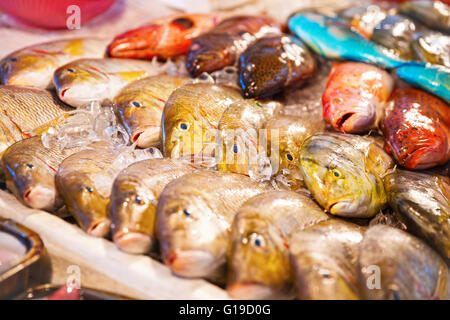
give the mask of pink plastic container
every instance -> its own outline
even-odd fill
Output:
[[[60,29],[67,28],[67,21],[71,14],[66,11],[70,5],[77,5],[80,9],[80,15],[81,25],[107,10],[116,0],[0,0],[0,10],[22,21],[35,26],[48,29]]]

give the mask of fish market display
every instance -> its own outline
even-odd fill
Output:
[[[376,142],[371,139],[354,135],[333,133],[320,133],[306,139],[300,151],[299,161],[305,184],[320,205],[329,212],[334,215],[346,217],[372,217],[385,207],[387,201],[387,197],[383,184],[382,178],[393,166],[393,161]]]
[[[288,186],[293,190],[303,186],[303,180],[299,166],[299,153],[305,139],[314,134],[323,131],[325,127],[320,115],[305,114],[301,116],[285,115],[280,114],[268,121],[265,127],[267,131],[268,141],[268,149],[274,175],[281,174],[287,179]]]
[[[268,18],[256,16],[234,16],[224,20],[208,32],[201,35],[193,39],[187,55],[187,68],[191,75],[195,77],[204,72],[212,72],[234,64],[238,61],[239,55],[255,40],[271,33],[279,33],[281,29],[280,24]]]
[[[163,72],[165,70],[156,63],[130,59],[122,59],[106,58],[104,59],[79,59],[62,66],[55,71],[54,76],[54,81],[58,95],[60,100],[74,107],[79,107],[94,101],[104,102],[106,100],[112,101],[122,88],[132,82],[145,77],[156,75]]]
[[[54,94],[48,91],[44,90],[14,86],[0,86],[0,155],[10,145],[24,138],[39,134],[46,130],[51,124],[65,112],[71,110],[68,106],[58,101]]]
[[[445,67],[450,68],[450,36],[442,34],[438,32],[424,32],[420,33],[417,33],[415,38],[411,45],[415,55],[422,61],[445,66]]]
[[[266,122],[276,114],[281,108],[280,104],[275,102],[261,102],[254,100],[241,100],[234,103],[227,108],[222,115],[218,126],[217,137],[219,145],[218,168],[219,171],[227,171],[245,174],[249,174],[249,170],[257,171],[257,160],[258,154],[266,155],[266,144],[264,140],[263,132],[260,131]]]
[[[383,129],[385,136],[386,150],[391,153],[397,162],[408,169],[423,169],[433,167],[441,164],[445,164],[450,158],[450,119],[449,106],[443,101],[423,91],[410,88],[399,88],[394,91],[386,110],[386,114],[383,125]]]
[[[43,144],[40,136],[35,136],[17,142],[8,148],[2,156],[2,165],[6,182],[7,188],[27,205],[32,208],[49,210],[51,211],[56,209],[62,205],[62,201],[56,189],[55,182],[55,176],[60,163],[66,158],[80,149],[74,148],[61,150],[56,147],[46,148]]]
[[[110,213],[113,225],[113,239],[117,246],[123,250],[130,253],[141,254],[146,253],[154,246],[155,240],[156,209],[159,196],[165,186],[170,182],[188,173],[192,173],[200,169],[192,164],[176,160],[166,158],[164,159],[150,159],[137,162],[122,170],[115,180],[111,192]]]
[[[84,58],[101,58],[104,56],[107,44],[107,40],[91,38],[77,38],[73,39],[58,40],[30,46],[14,52],[3,58],[0,62],[0,84],[32,87],[40,89],[50,89],[54,87],[52,79],[54,71],[59,67],[74,60]]]
[[[416,19],[427,26],[433,29],[441,30],[445,32],[450,33],[450,7],[446,4],[440,1],[432,1],[427,0],[423,1],[408,1],[404,3],[400,7],[400,12],[413,18]]]
[[[354,62],[344,62],[340,63],[335,63],[332,69],[328,80],[327,87],[322,97],[323,109],[323,117],[325,121],[332,125],[335,130],[350,133],[364,133],[377,127],[378,123],[383,115],[384,106],[392,91],[394,85],[392,77],[385,71],[374,66],[362,63]]]
[[[335,219],[318,223],[295,233],[291,238],[290,255],[297,286],[298,298],[304,300],[350,300],[359,299],[358,259],[359,245],[363,238],[364,228],[355,224]]]
[[[273,191],[260,194],[246,201],[239,209],[232,226],[231,247],[227,290],[233,298],[242,299],[267,299],[288,298],[294,296],[292,272],[289,257],[289,248],[291,243],[291,235],[297,231],[306,228],[329,218],[313,200],[304,194],[291,191]]]
[[[108,48],[110,56],[121,58],[140,58],[149,59],[153,57],[157,57],[165,59],[178,56],[186,53],[191,43],[192,39],[209,30],[217,24],[221,20],[221,15],[215,14],[177,14],[171,16],[155,19],[149,24],[126,32],[117,36],[111,43]]]
[[[361,286],[364,298],[369,299],[410,300],[423,299],[427,300],[450,299],[450,274],[447,266],[440,256],[420,240],[399,229],[381,225],[377,225],[367,230],[360,245],[359,260]]]
[[[171,93],[180,86],[188,82],[187,78],[164,75],[160,75],[141,79],[131,83],[121,90],[114,100],[114,104],[116,108],[119,118],[126,129],[132,143],[136,142],[138,147],[145,148],[159,145],[161,140],[161,119],[164,106]]]
[[[416,29],[414,22],[407,18],[401,15],[389,15],[384,19],[375,27],[370,39],[372,41],[387,48],[397,56],[405,60],[413,60],[414,57],[411,48],[410,43],[414,40],[414,36]]]
[[[424,239],[433,247],[438,250],[447,261],[450,261],[450,178],[442,176],[435,176],[423,173],[399,170],[390,174],[385,177],[385,185],[391,207],[395,209],[404,219],[408,227],[408,231],[412,232]]]
[[[215,140],[217,128],[223,112],[233,103],[242,99],[241,95],[236,90],[217,85],[206,83],[196,83],[194,84],[187,84],[178,88],[171,94],[164,107],[162,119],[162,127],[163,135],[162,139],[163,151],[164,156],[173,158],[178,157],[203,157],[213,156],[215,152]]]
[[[275,35],[261,38],[257,40],[244,51],[240,57],[240,77],[239,82],[244,93],[244,97],[251,98],[255,97],[262,98],[270,96],[286,88],[294,89],[300,87],[302,84],[313,76],[317,68],[315,60],[305,45],[298,39],[292,36],[286,35]]]
[[[200,277],[213,279],[218,281],[224,276],[227,246],[230,236],[230,227],[238,208],[248,199],[258,194],[273,189],[266,185],[260,184],[243,175],[233,173],[205,171],[185,175],[167,185],[160,195],[157,210],[157,232],[163,258],[165,262],[175,274],[187,277]]]

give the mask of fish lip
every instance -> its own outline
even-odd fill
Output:
[[[24,202],[30,207],[36,209],[51,209],[54,207],[55,203],[56,192],[50,188],[40,185],[35,186],[31,186],[25,189],[22,197]]]
[[[113,236],[113,240],[117,247],[121,250],[128,253],[135,254],[144,254],[148,253],[151,249],[153,245],[153,240],[151,236],[137,231],[130,231],[128,232],[118,232]]]
[[[63,98],[64,98],[64,97],[66,93],[70,88],[65,88],[61,90],[60,91],[60,97]]]
[[[159,143],[159,137],[161,128],[156,126],[149,126],[139,129],[135,130],[131,135],[131,142],[134,143],[136,142],[137,146],[141,148],[146,148],[154,146],[157,146]]]
[[[203,250],[195,249],[189,249],[187,250],[176,250],[169,254],[165,260],[165,264],[171,269],[174,274],[184,277],[191,277],[196,278],[209,276],[214,270],[215,263],[214,258],[212,254]]]
[[[341,206],[346,204],[351,205],[353,202],[349,200],[340,200],[338,201],[337,201],[328,206],[328,207],[327,211],[334,215],[340,215],[343,213],[339,212],[339,209],[335,209],[337,205],[338,206]]]
[[[111,222],[109,219],[105,219],[94,223],[88,228],[87,233],[95,237],[100,237],[100,238],[104,237],[108,234],[110,230]]]
[[[274,299],[274,293],[272,289],[268,286],[260,283],[254,282],[237,282],[230,285],[228,285],[226,289],[229,296],[234,299],[245,300],[265,300]]]
[[[440,153],[439,147],[427,146],[422,146],[424,147],[419,147],[411,152],[407,154],[407,155],[403,160],[404,166],[408,169],[425,169],[433,167],[436,165],[440,164],[439,158],[435,155]],[[424,158],[427,159],[427,157],[429,161],[423,162]]]

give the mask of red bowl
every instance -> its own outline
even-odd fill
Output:
[[[115,0],[0,0],[0,10],[29,24],[48,29],[58,29],[67,28],[67,21],[73,12],[67,13],[67,8],[71,5],[77,5],[80,9],[80,17],[81,25],[105,11],[113,4]]]

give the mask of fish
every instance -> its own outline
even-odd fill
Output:
[[[113,101],[117,115],[130,137],[131,143],[136,143],[138,147],[143,148],[158,146],[161,140],[161,119],[164,106],[170,95],[175,89],[184,84],[188,83],[188,78],[165,75],[159,75],[141,79],[131,83],[123,88]]]
[[[424,67],[420,66],[404,66],[396,69],[396,74],[399,78],[412,85],[427,91],[443,99],[448,103],[450,103],[450,69],[445,68],[434,65],[428,65]]]
[[[379,122],[383,116],[384,106],[393,90],[394,82],[391,76],[384,70],[368,64],[356,62],[343,62],[334,64],[329,76],[326,88],[322,97],[323,111],[323,118],[328,123],[337,131],[348,133],[366,133],[372,129],[377,128]]]
[[[337,17],[341,19],[348,24],[351,28],[353,30],[365,38],[370,39],[372,35],[374,30],[379,23],[385,19],[388,14],[389,10],[383,6],[371,4],[367,6],[353,6],[338,12]]]
[[[407,60],[414,60],[415,57],[411,49],[410,43],[414,40],[415,33],[417,29],[415,23],[410,19],[404,16],[397,14],[388,15],[376,25],[370,38],[370,40],[378,44],[387,48],[397,56],[402,59]]]
[[[445,176],[433,175],[425,173],[402,170],[398,170],[387,175],[384,180],[390,206],[403,218],[404,222],[407,226],[407,231],[412,233],[428,242],[428,244],[437,250],[446,261],[450,261],[450,178]]]
[[[227,172],[202,171],[185,175],[169,183],[164,189],[160,195],[157,208],[157,237],[159,241],[163,260],[173,273],[180,276],[190,278],[206,278],[217,282],[222,281],[225,276],[227,246],[230,239],[231,224],[239,207],[248,199],[260,193],[274,189],[268,184],[261,184],[244,175]]]
[[[307,12],[291,17],[288,22],[289,29],[319,55],[329,59],[348,60],[367,63],[377,65],[383,68],[393,69],[403,66],[424,66],[423,62],[411,61],[405,61],[390,53],[387,49],[372,42],[350,29],[347,24],[338,18],[326,16],[311,12]]]
[[[450,273],[446,264],[439,255],[422,241],[402,230],[384,225],[375,225],[366,231],[360,245],[358,258],[360,283],[363,297],[370,300],[427,300],[450,299]]]
[[[267,98],[287,88],[292,89],[298,88],[314,76],[317,69],[317,65],[315,59],[301,40],[292,36],[284,34],[262,37],[253,43],[241,54],[239,61],[240,72],[239,77],[239,82],[245,98]]]
[[[189,72],[194,78],[205,72],[210,73],[214,71],[222,69],[227,66],[234,65],[237,61],[241,53],[253,42],[257,39],[271,33],[277,33],[281,32],[281,25],[278,23],[266,17],[256,16],[241,15],[237,16],[233,16],[222,21],[209,31],[193,39],[188,51],[186,66]]]
[[[195,156],[206,157],[210,157],[215,155],[215,148],[216,134],[220,119],[224,111],[233,103],[242,99],[240,93],[236,90],[222,86],[208,83],[185,84],[173,91],[166,103],[163,110],[162,121],[162,143],[164,156],[173,158],[182,157],[187,157],[190,159]]]
[[[86,38],[75,38],[73,39],[65,39],[42,43],[37,44],[23,48],[13,52],[5,57],[0,62],[0,83],[4,85],[13,85],[31,87],[39,89],[53,89],[54,85],[52,79],[54,71],[59,67],[74,60],[82,58],[101,58],[104,56],[108,40],[104,39]]]
[[[46,131],[50,126],[58,123],[71,108],[58,100],[55,94],[46,90],[25,87],[0,85],[0,156],[12,144],[25,138],[40,134]]]
[[[420,60],[434,64],[442,65],[447,68],[450,68],[450,36],[437,32],[422,32],[416,34],[411,44],[412,49],[414,53]]]
[[[54,82],[59,99],[64,102],[74,107],[80,107],[88,104],[93,101],[105,102],[106,101],[112,101],[117,94],[128,84],[142,78],[156,75],[162,73],[163,69],[156,64],[148,61],[144,61],[129,59],[105,58],[103,59],[78,59],[62,66],[55,70],[54,77]]]
[[[398,88],[393,93],[386,107],[386,114],[383,123],[383,130],[385,138],[385,148],[388,153],[392,154],[398,164],[410,170],[419,169],[425,169],[446,163],[450,158],[450,120],[449,105],[440,99],[424,91],[411,88]]]
[[[270,191],[255,196],[246,201],[238,210],[231,229],[231,246],[229,257],[227,291],[232,298],[239,299],[287,299],[295,297],[293,273],[289,259],[290,244],[295,245],[291,240],[292,234],[326,220],[330,219],[316,203],[308,196],[301,192],[287,191]]]
[[[305,113],[300,116],[282,114],[278,114],[267,122],[265,128],[267,130],[268,144],[268,149],[273,171],[273,175],[281,174],[287,179],[290,189],[295,190],[304,187],[303,180],[299,166],[299,153],[305,139],[314,134],[325,130],[325,124],[321,117],[311,113]]]
[[[89,234],[96,237],[105,237],[110,231],[111,220],[108,214],[108,206],[110,198],[111,188],[115,178],[122,168],[115,165],[115,161],[120,155],[113,150],[108,142],[102,141],[97,141],[88,145],[87,148],[73,154],[62,161],[56,174],[55,178],[57,189],[61,196],[69,212],[75,219],[81,228]]]
[[[424,24],[430,28],[440,30],[447,33],[450,33],[450,7],[443,2],[439,1],[426,1],[408,1],[401,4],[399,8],[399,12],[405,15],[409,16],[418,21]]]
[[[56,147],[46,148],[43,144],[40,136],[35,136],[18,141],[10,146],[3,155],[1,161],[7,188],[20,200],[29,207],[37,209],[43,209],[49,211],[53,211],[62,206],[62,200],[56,189],[55,182],[55,176],[60,163],[66,158],[80,149],[74,148],[61,150]]]
[[[365,228],[352,223],[336,219],[323,221],[296,232],[291,237],[290,258],[297,288],[297,297],[302,300],[356,300],[361,298],[359,291],[358,262],[359,245],[363,239]]]
[[[195,172],[201,169],[193,164],[181,161],[165,158],[163,159],[152,159],[140,161],[133,164],[121,171],[116,178],[112,187],[110,205],[110,214],[112,222],[112,231],[114,243],[122,250],[129,253],[138,254],[146,254],[155,247],[156,236],[155,232],[156,220],[156,209],[159,196],[166,185],[170,182],[186,174]]]
[[[115,37],[108,47],[108,52],[111,57],[126,58],[150,59],[156,57],[163,59],[174,58],[181,55],[186,54],[192,41],[192,39],[208,31],[216,25],[222,18],[222,14],[213,13],[211,14],[177,14],[156,19],[152,21],[147,25],[123,33]]]
[[[74,286],[69,285],[65,284],[50,295],[47,299],[48,300],[82,300],[82,294],[81,289]]]
[[[311,192],[318,203],[331,214],[343,217],[362,218],[372,217],[387,205],[387,197],[384,187],[382,178],[394,165],[393,159],[371,138],[354,135],[326,132],[316,134],[306,139],[300,151],[299,162],[302,175],[306,186]]]
[[[262,130],[266,122],[281,110],[282,104],[273,101],[269,102],[261,102],[257,100],[247,99],[238,101],[230,105],[223,113],[219,122],[217,133],[217,142],[219,145],[218,165],[217,166],[219,171],[227,171],[249,175],[249,166],[256,166],[257,163],[256,158],[259,153],[266,154],[266,146]]]

